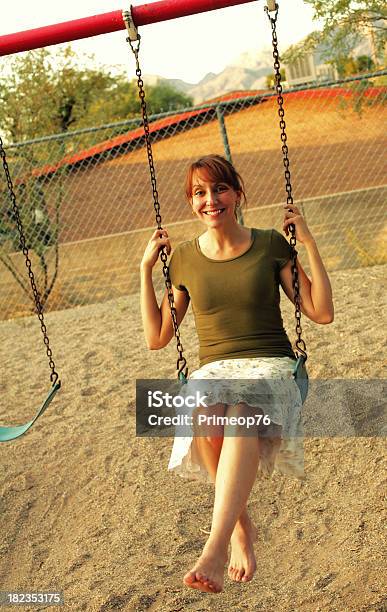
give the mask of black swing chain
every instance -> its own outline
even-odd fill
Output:
[[[35,281],[28,249],[23,231],[23,227],[15,194],[11,177],[1,136],[0,137],[0,153],[5,174],[10,198],[12,202],[13,211],[17,224],[19,234],[20,244],[23,253],[25,257],[25,261],[29,276],[34,298],[37,315],[40,321],[45,346],[51,372],[50,379],[53,385],[58,381],[58,373],[56,372],[55,365],[52,355],[52,351],[49,345],[49,340],[46,326],[44,322],[43,308],[41,303],[39,293]]]
[[[149,126],[145,96],[144,85],[139,61],[140,35],[136,41],[132,41],[129,37],[126,39],[130,46],[135,57],[136,65],[136,73],[143,120],[143,124],[149,167],[153,196],[153,200],[156,217],[157,229],[162,230],[162,221],[160,213],[160,205],[158,199],[156,176],[150,139]],[[177,321],[177,312],[174,303],[174,297],[167,262],[166,246],[160,248],[160,258],[163,264],[163,273],[167,290],[170,309],[177,345],[177,349],[179,356],[177,361],[178,379],[184,382],[188,376],[188,371],[186,359],[183,355],[183,348],[180,337],[180,333]],[[134,42],[138,42],[136,47]]]
[[[280,59],[278,49],[278,42],[276,28],[279,7],[276,3],[276,9],[273,18],[270,14],[268,6],[264,7],[272,27],[272,40],[275,76],[275,86],[277,94],[278,112],[280,119],[279,125],[281,130],[281,135],[283,159],[283,163],[285,170],[284,174],[286,183],[287,201],[288,206],[293,207],[293,201],[291,181],[291,176],[289,168],[288,148],[287,144],[286,125],[284,118],[285,112],[283,106],[284,100],[282,94],[282,89],[280,67]],[[305,359],[307,360],[306,345],[301,336],[302,330],[300,322],[301,318],[300,298],[298,272],[296,263],[297,255],[296,247],[295,225],[293,223],[288,226],[291,234],[290,241],[290,245],[292,248],[292,275],[294,296],[297,340],[295,344],[298,350]]]

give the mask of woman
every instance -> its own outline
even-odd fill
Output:
[[[197,238],[178,245],[169,263],[178,325],[182,322],[191,299],[200,346],[200,368],[192,373],[184,392],[188,394],[195,384],[204,384],[210,398],[210,406],[190,411],[195,418],[191,436],[175,437],[169,468],[184,476],[215,482],[215,499],[210,535],[197,562],[183,578],[186,586],[215,594],[222,590],[230,540],[231,554],[228,576],[236,582],[251,581],[256,568],[253,543],[256,537],[256,529],[249,517],[246,505],[257,474],[269,475],[275,470],[303,478],[303,450],[299,446],[302,402],[298,388],[292,377],[295,356],[283,326],[280,310],[279,284],[293,303],[290,245],[278,231],[243,227],[238,223],[236,211],[245,195],[242,178],[228,161],[217,155],[208,155],[191,165],[187,174],[186,195],[193,214],[203,223],[206,231]],[[308,254],[312,280],[307,276],[297,259],[302,313],[317,324],[332,323],[334,314],[331,285],[313,237],[297,207],[285,205],[283,229],[288,236],[290,222],[295,225],[297,242],[303,244]],[[171,253],[168,231],[155,230],[146,248],[141,265],[141,310],[148,349],[160,349],[166,346],[174,335],[167,292],[159,309],[152,284],[152,270],[163,246]],[[262,420],[248,437],[239,422],[246,422],[246,417],[258,414],[271,424],[263,433]],[[198,416],[205,413],[217,416],[210,429],[197,428]],[[244,382],[254,380],[267,386],[259,390]],[[221,382],[208,383],[213,378]]]

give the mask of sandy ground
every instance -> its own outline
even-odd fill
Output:
[[[174,377],[175,351],[173,343],[161,352],[147,351],[143,340],[138,296],[134,295],[114,301],[47,314],[47,324],[63,388],[47,412],[28,434],[14,442],[1,444],[0,590],[63,590],[66,610],[115,610],[175,612],[182,610],[203,611],[379,611],[386,610],[382,540],[382,490],[384,473],[385,439],[381,437],[305,437],[306,480],[302,482],[275,474],[271,480],[257,481],[250,496],[250,512],[260,531],[256,548],[258,571],[252,583],[234,584],[226,576],[224,592],[214,596],[183,587],[182,578],[201,552],[210,522],[213,499],[213,486],[184,480],[166,471],[173,439],[136,438],[134,408],[135,378]],[[339,379],[383,379],[384,313],[382,282],[386,275],[386,266],[331,272],[336,311],[334,323],[325,327],[302,320],[310,358],[308,364],[311,378]],[[0,340],[3,364],[0,381],[1,400],[0,423],[16,424],[31,417],[49,386],[48,371],[37,322],[33,317],[0,322]],[[190,312],[180,328],[191,370],[197,366],[197,340]],[[285,327],[293,341],[293,314],[291,304],[282,296]],[[338,406],[346,399],[337,393]]]

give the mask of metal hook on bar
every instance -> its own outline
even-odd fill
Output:
[[[277,10],[276,0],[266,0],[267,6],[269,12],[273,12]]]
[[[122,13],[123,20],[125,24],[128,33],[129,39],[129,40],[134,42],[135,41],[140,40],[140,36],[138,33],[137,27],[135,25],[132,16],[132,6],[131,4],[129,10],[123,10]]]

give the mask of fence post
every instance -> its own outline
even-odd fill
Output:
[[[222,105],[217,105],[216,108],[217,117],[219,122],[220,129],[226,158],[232,164],[232,160],[230,147],[224,118],[224,110]],[[240,206],[237,211],[237,219],[240,224],[244,225],[243,215]]]

